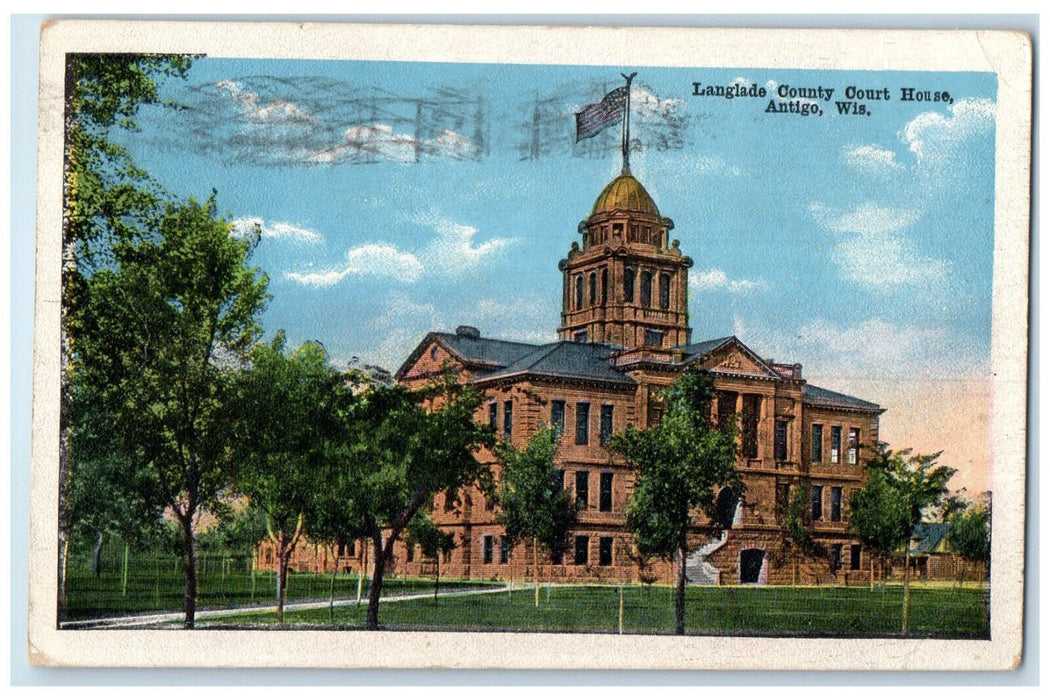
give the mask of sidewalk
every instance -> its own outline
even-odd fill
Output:
[[[59,629],[67,630],[133,629],[155,627],[159,625],[181,624],[184,616],[181,611],[69,621],[59,623]],[[276,604],[264,606],[247,606],[216,609],[198,610],[195,617],[198,621],[246,612],[257,613],[276,613]],[[485,594],[503,593],[528,586],[509,584],[505,586],[439,592],[438,598]],[[285,603],[285,612],[329,607],[331,603],[327,600],[316,600],[307,602]],[[382,603],[432,598],[434,592],[424,592],[381,596]],[[359,601],[355,598],[334,600],[334,607],[357,605],[367,606],[367,598],[363,598]]]

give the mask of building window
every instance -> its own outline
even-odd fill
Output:
[[[613,481],[613,472],[601,472],[600,479],[599,512],[612,512]]]
[[[493,535],[485,535],[483,539],[483,564],[491,564],[493,561]]]
[[[589,410],[590,404],[586,402],[580,402],[576,404],[576,428],[575,443],[578,445],[585,445],[589,444]]]
[[[552,400],[551,405],[551,412],[550,423],[552,428],[556,431],[558,435],[562,434],[564,430],[565,400]]]
[[[510,550],[508,538],[501,536],[500,539],[500,549],[499,560],[500,564],[507,564],[509,560]]]
[[[451,562],[452,558],[452,554],[451,550],[447,550],[442,552],[442,559],[443,563],[447,564]]]
[[[505,400],[503,406],[504,410],[503,421],[503,430],[505,438],[509,441],[512,437],[513,419],[513,400]]]
[[[436,360],[437,359],[439,354],[438,348],[435,344],[433,347],[432,345],[430,352],[430,356],[432,360]]]
[[[720,427],[732,424],[736,413],[737,393],[726,391],[718,391],[717,398],[718,424]]]
[[[842,437],[842,426],[832,426],[831,433],[831,446],[830,461],[836,464],[840,462],[841,445]]]
[[[602,268],[601,273],[601,303],[603,306],[607,304],[608,300],[608,268]]]
[[[775,421],[774,444],[774,459],[778,461],[786,461],[788,457],[787,458],[788,420],[778,419]]]
[[[832,546],[830,553],[830,567],[833,572],[838,571],[842,564],[842,550],[843,548],[841,544],[836,544]]]
[[[591,272],[589,276],[589,303],[592,307],[597,304],[598,295],[597,288],[597,272]]]
[[[573,341],[577,343],[584,343],[588,342],[588,334],[586,330],[575,332],[573,336]]]
[[[662,346],[663,340],[663,334],[661,331],[652,329],[646,329],[644,335],[644,344],[650,346],[658,347]]]
[[[670,283],[671,279],[669,274],[665,273],[661,273],[659,279],[659,305],[661,309],[665,310],[669,309],[670,303]]]
[[[835,486],[831,488],[830,520],[834,522],[839,522],[842,518],[842,487]]]
[[[812,486],[811,497],[811,521],[820,521],[823,516],[823,486]]]
[[[579,565],[588,564],[589,537],[585,535],[579,535],[575,537],[575,564]]]
[[[782,521],[786,515],[790,497],[790,483],[777,483],[775,497],[775,513],[777,521]]]
[[[498,410],[496,402],[490,402],[488,405],[488,414],[489,426],[494,432],[497,428]]]
[[[606,446],[612,437],[613,431],[613,417],[614,405],[604,405],[601,407],[600,426],[600,446]]]
[[[762,396],[749,394],[744,396],[742,422],[742,447],[744,456],[749,459],[757,459],[759,455],[758,442],[758,427],[760,416]]]
[[[555,565],[562,565],[564,562],[564,552],[558,551],[560,552],[553,552],[551,555],[551,563]]]
[[[858,462],[858,456],[860,437],[860,432],[859,428],[850,428],[848,432],[848,443],[847,462],[851,465],[856,465]]]
[[[406,562],[413,562],[414,558],[415,545],[412,543],[406,543]]]
[[[613,538],[610,536],[604,536],[599,538],[599,566],[611,566],[613,559]]]
[[[585,471],[577,471],[575,474],[575,502],[577,510],[586,510],[588,506],[589,478],[589,472]]]
[[[623,285],[624,295],[624,300],[628,302],[634,302],[634,293],[635,271],[630,267],[626,267],[624,273],[624,281]]]
[[[822,461],[823,433],[823,425],[819,424],[813,424],[811,435],[811,463],[819,463]]]
[[[649,307],[651,304],[652,280],[652,272],[648,271],[643,271],[641,275],[641,302],[642,306]]]
[[[577,275],[574,280],[574,293],[575,309],[579,310],[583,308],[583,279],[582,275]]]
[[[855,571],[860,569],[861,565],[861,544],[851,544],[850,549],[850,569]]]
[[[565,470],[559,468],[555,470],[555,481],[557,488],[559,492],[564,490],[565,476]]]

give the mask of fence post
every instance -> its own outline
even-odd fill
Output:
[[[129,545],[125,541],[122,578],[122,597],[126,598],[128,574]]]

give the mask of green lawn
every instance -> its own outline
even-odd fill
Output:
[[[125,614],[181,611],[183,603],[184,578],[182,568],[170,560],[130,562],[126,591],[123,586],[123,570],[116,567],[105,568],[98,578],[86,567],[70,567],[67,579],[67,602],[63,620],[79,620]],[[198,610],[212,608],[257,605],[273,605],[275,601],[275,579],[273,571],[256,571],[254,577],[250,573],[215,561],[202,568],[199,573],[197,602]],[[287,603],[328,599],[333,582],[331,574],[290,573],[286,593]],[[430,579],[389,579],[384,580],[384,593],[391,595],[408,591],[432,591],[434,584]],[[335,577],[334,590],[336,598],[357,597],[357,575],[340,574]],[[441,591],[456,590],[466,587],[477,588],[485,583],[441,580]],[[363,596],[367,597],[368,579],[362,585]]]
[[[691,587],[687,590],[686,633],[701,634],[832,636],[887,636],[900,634],[902,587],[889,585],[871,592],[866,588],[820,587]],[[553,587],[548,601],[544,590],[539,608],[534,607],[534,592],[528,589],[495,593],[383,603],[380,609],[380,624],[387,629],[441,629],[450,630],[618,632],[619,594],[618,587]],[[989,638],[984,590],[977,588],[912,586],[911,636],[962,638]],[[634,633],[668,633],[673,629],[672,588],[659,586],[628,586],[624,588],[624,631]],[[332,624],[328,608],[286,613],[286,624],[353,628],[363,625],[365,606],[336,607]],[[256,613],[206,621],[208,626],[269,626],[276,623],[275,615]]]

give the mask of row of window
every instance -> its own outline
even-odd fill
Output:
[[[612,512],[614,473],[608,471],[600,472],[598,508],[599,512]],[[579,470],[575,472],[575,502],[577,510],[586,510],[590,505],[589,492],[589,471]],[[558,478],[564,490],[565,470],[558,470]]]
[[[835,486],[813,485],[810,492],[811,500],[809,515],[811,521],[823,521],[825,512],[825,493],[829,499],[829,509],[827,521],[840,523],[843,519],[843,487]],[[776,506],[779,513],[785,513],[787,508],[789,498],[790,484],[784,483],[778,483],[776,489]]]
[[[820,463],[824,461],[824,425],[813,423],[811,429],[811,463]],[[846,462],[850,465],[856,465],[858,460],[860,441],[860,428],[850,427],[847,434]],[[841,462],[842,452],[842,425],[832,425],[830,432],[830,463],[837,464]]]
[[[575,445],[590,445],[591,425],[591,402],[576,402],[575,407]],[[614,406],[610,404],[604,404],[600,407],[599,430],[599,443],[602,447],[607,445],[613,434]],[[562,399],[551,400],[550,425],[560,434],[564,433],[566,416],[566,401]],[[508,439],[512,438],[513,422],[513,399],[503,400],[502,431],[503,436]],[[488,418],[490,427],[494,430],[498,430],[499,407],[497,402],[489,402],[488,407]]]
[[[744,394],[742,398],[740,415],[741,427],[741,450],[744,457],[750,459],[757,459],[759,455],[758,438],[758,430],[763,396],[755,394]],[[736,420],[737,408],[738,393],[730,391],[717,391],[717,409],[719,426]],[[786,455],[786,425],[785,434],[784,451]]]
[[[585,294],[585,278],[583,274],[574,275],[573,292],[574,310],[585,309],[585,297],[589,306],[604,305],[608,302],[608,268],[603,268],[599,271],[591,271],[586,278],[586,298]],[[650,307],[653,301],[652,297],[654,272],[644,269],[639,276],[640,305]],[[668,310],[670,305],[671,274],[662,271],[658,277],[658,305],[661,310]],[[635,287],[636,271],[628,266],[624,271],[623,292],[623,301],[630,303],[635,302]]]
[[[644,335],[643,344],[647,346],[660,347],[663,345],[664,335],[663,331],[656,329],[644,329]],[[589,339],[587,330],[580,330],[573,333],[573,341],[577,343],[586,343]]]
[[[574,564],[579,565],[589,564],[590,537],[586,535],[578,535],[574,538],[572,551]],[[614,538],[610,536],[599,536],[598,566],[611,566],[613,561],[613,544]],[[484,535],[482,543],[482,561],[485,565],[494,563],[497,539],[494,535]],[[508,564],[511,557],[511,548],[507,537],[501,536],[498,539],[498,562],[502,565]],[[551,563],[556,564],[564,564],[564,553],[559,553],[551,556]]]
[[[657,245],[661,245],[661,233],[658,229],[656,235],[653,235],[653,229],[649,226],[640,226],[635,223],[629,223],[629,229],[628,241]],[[596,227],[593,232],[593,240],[595,244],[605,243],[609,238],[610,232],[610,225],[604,225],[606,226]],[[614,223],[611,227],[611,231],[614,237],[622,238],[623,232],[623,223]]]

